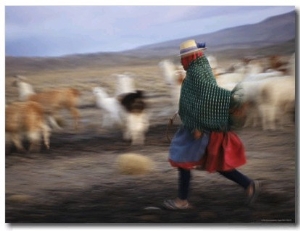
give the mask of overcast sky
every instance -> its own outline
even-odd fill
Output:
[[[83,53],[89,53],[109,51],[121,51],[137,47],[180,38],[191,37],[195,35],[205,34],[227,28],[241,25],[257,23],[271,16],[282,14],[295,10],[295,6],[117,6],[5,6],[5,55],[20,56],[59,56],[68,54]]]

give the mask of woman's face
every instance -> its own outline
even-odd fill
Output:
[[[181,63],[185,71],[187,70],[191,62],[198,58],[198,57],[202,57],[203,56],[203,52],[201,51],[197,51],[192,53],[188,55],[186,55],[181,57]]]

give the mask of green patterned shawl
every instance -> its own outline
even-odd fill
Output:
[[[186,73],[186,77],[182,85],[179,106],[179,115],[183,124],[183,126],[191,130],[196,129],[201,131],[205,130],[210,131],[225,131],[229,130],[229,124],[230,120],[229,115],[231,92],[222,88],[218,87],[207,58],[204,56],[198,58],[191,63]]]

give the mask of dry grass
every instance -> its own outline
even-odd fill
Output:
[[[128,153],[120,155],[119,155],[116,161],[118,170],[121,174],[130,175],[141,175],[145,174],[149,172],[153,169],[154,165],[154,162],[148,157],[144,156],[140,154],[132,153]]]
[[[164,58],[143,58],[122,56],[114,62],[118,54],[115,55],[94,57],[84,56],[77,57],[72,65],[72,57],[68,58],[56,58],[54,62],[51,58],[47,61],[38,59],[30,59],[30,63],[27,59],[22,60],[10,58],[6,61],[5,102],[8,103],[17,100],[17,89],[11,86],[13,80],[12,75],[19,74],[25,76],[30,80],[33,86],[36,91],[41,91],[47,88],[68,87],[72,87],[76,88],[82,92],[83,96],[81,100],[81,105],[87,105],[94,104],[95,100],[91,90],[93,87],[100,86],[106,89],[109,94],[114,94],[116,86],[115,87],[116,80],[113,74],[127,72],[133,73],[136,77],[136,84],[137,88],[145,91],[149,95],[169,95],[169,90],[157,64]],[[219,67],[226,69],[240,59],[237,57],[244,57],[243,53],[249,54],[248,50],[243,51],[239,50],[230,50],[217,53],[211,53],[217,57]],[[165,57],[170,59],[179,65],[179,57]],[[252,49],[253,54],[263,55],[262,50],[258,50]],[[285,54],[284,51],[285,46],[282,46],[282,50],[277,51],[277,54]],[[265,55],[268,55],[269,50],[264,50]]]
[[[114,94],[116,88],[115,84],[116,80],[113,74],[127,72],[133,73],[136,77],[136,86],[137,88],[145,91],[150,94],[164,94],[168,91],[157,65],[144,66],[138,65],[140,66],[128,66],[113,68],[109,67],[100,69],[94,68],[93,69],[87,68],[69,69],[57,71],[45,71],[29,72],[25,75],[30,81],[37,92],[47,89],[51,89],[59,87],[72,87],[80,90],[83,94],[81,104],[89,104],[94,103],[94,97],[92,93],[92,88],[98,86],[105,88],[109,94]],[[5,88],[6,102],[7,103],[17,100],[17,89],[12,86],[13,78],[9,76],[6,76]]]

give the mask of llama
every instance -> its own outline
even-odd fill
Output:
[[[261,60],[252,60],[248,62],[247,67],[247,72],[243,81],[251,81],[260,80],[272,77],[281,76],[285,75],[284,74],[283,72],[272,69],[268,69],[265,71]]]
[[[102,125],[105,128],[110,127],[116,124],[120,127],[123,123],[122,118],[122,108],[117,98],[118,97],[110,97],[103,88],[99,87],[95,87],[94,89],[93,87],[93,94],[95,95],[96,99],[96,106],[101,109],[103,110]]]
[[[131,140],[131,145],[143,145],[145,141],[145,134],[148,130],[149,126],[149,117],[146,111],[146,104],[144,100],[144,94],[142,90],[137,90],[136,92],[124,94],[119,97],[119,101],[124,108],[126,112],[125,117],[125,129],[123,135],[123,139],[127,140]]]
[[[279,71],[286,75],[287,73],[288,75],[288,70],[289,68],[288,63],[287,61],[283,61],[283,57],[282,57],[278,55],[273,55],[268,57],[269,65],[268,69],[272,69],[278,71]]]
[[[239,63],[237,63],[231,67],[233,67],[232,71],[234,72],[225,72],[215,75],[216,81],[218,86],[227,90],[233,90],[235,86],[245,78],[245,76],[249,70],[248,69],[247,65]]]
[[[254,74],[250,74],[245,77],[244,81],[253,81],[260,80],[272,77],[284,76],[283,72],[278,71],[274,70],[269,70],[271,69],[267,70],[267,72]]]
[[[269,129],[273,130],[277,129],[279,124],[282,128],[284,118],[290,113],[295,111],[295,78],[292,76],[281,76],[277,77],[272,77],[264,79],[253,81],[245,81],[238,84],[236,88],[237,90],[234,97],[241,97],[242,102],[252,106],[248,110],[247,114],[247,118],[244,127],[246,127],[253,123],[253,126],[257,126],[260,119],[262,126],[263,130]]]
[[[277,129],[279,124],[282,128],[283,121],[287,116],[295,111],[295,58],[292,54],[286,66],[289,68],[285,71],[290,75],[284,75],[282,71],[278,71],[274,69],[269,69],[269,72],[253,74],[249,75],[239,84],[239,88],[243,90],[243,97],[250,107],[248,109],[247,118],[244,127],[251,126],[257,126],[260,119],[264,130],[269,129]]]
[[[13,82],[13,86],[14,86],[18,87],[19,93],[19,98],[22,102],[23,101],[27,100],[28,96],[35,94],[37,94],[36,93],[33,88],[31,84],[30,85],[26,77],[17,75],[16,78],[17,79]]]
[[[61,129],[54,118],[58,111],[65,109],[69,110],[72,115],[74,122],[74,130],[78,130],[79,123],[79,119],[80,115],[76,107],[78,103],[79,99],[80,93],[77,89],[71,88],[61,88],[35,93],[31,85],[27,82],[25,77],[16,76],[16,81],[15,79],[14,85],[18,87],[19,95],[20,99],[25,100],[34,101],[40,103],[44,108],[49,115],[50,120],[51,124],[57,129]]]
[[[176,112],[178,109],[179,99],[180,97],[181,85],[185,77],[185,72],[182,67],[183,66],[178,67],[172,62],[170,60],[166,59],[159,62],[159,68],[161,69],[162,73],[162,74],[167,85],[169,86],[170,90],[170,94],[172,98],[172,103],[175,110]]]
[[[103,109],[103,113],[102,127],[107,127],[111,128],[115,124],[122,128],[123,136],[123,140],[130,140],[132,145],[140,145],[144,144],[145,138],[145,133],[147,132],[149,125],[149,117],[145,110],[146,106],[144,99],[144,95],[142,91],[138,90],[134,92],[128,92],[114,97],[110,97],[103,88],[99,87],[94,87],[93,92],[96,97],[96,104],[98,108]]]
[[[233,91],[234,91],[234,97],[237,97],[237,99],[242,101],[244,105],[247,105],[246,110],[247,110],[247,114],[246,119],[244,123],[244,127],[247,127],[251,125],[254,127],[258,126],[259,122],[259,118],[261,117],[258,106],[258,100],[257,100],[262,82],[260,81],[243,81],[239,83],[238,83]]]
[[[235,86],[242,81],[255,80],[257,80],[274,76],[277,76],[281,74],[280,72],[274,71],[267,73],[263,73],[264,69],[263,65],[261,60],[255,59],[250,59],[252,60],[245,59],[244,61],[235,63],[230,68],[231,72],[228,72],[220,74],[215,76],[218,86],[231,91],[233,90]]]
[[[5,112],[5,131],[8,135],[11,141],[20,152],[26,152],[22,144],[22,137],[25,133],[26,138],[29,140],[30,144],[28,152],[36,151],[35,150],[39,151],[38,147],[41,136],[43,136],[44,143],[47,149],[51,148],[49,139],[51,130],[48,126],[45,116],[45,111],[43,107],[39,103],[31,101],[27,101],[23,102],[16,102],[6,105]]]
[[[266,79],[264,84],[261,89],[259,101],[259,107],[263,117],[262,124],[264,130],[269,129],[276,130],[278,124],[283,129],[283,122],[286,116],[287,115],[295,111],[295,78],[292,76],[285,76],[281,77],[275,77]]]

